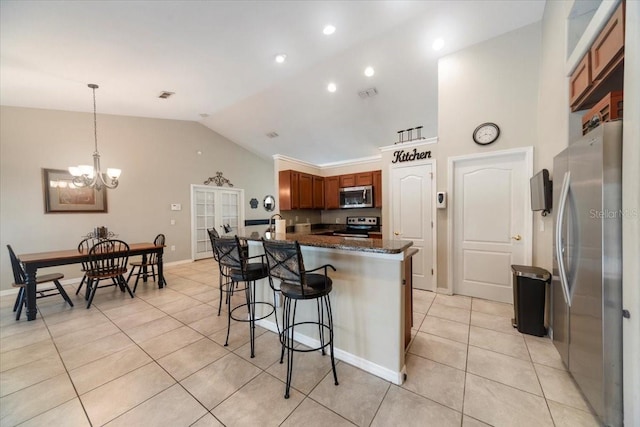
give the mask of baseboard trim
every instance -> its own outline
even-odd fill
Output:
[[[335,358],[395,384],[400,385],[403,383],[406,371],[406,366],[403,366],[402,370],[397,372],[379,365],[348,352],[334,347],[334,356]],[[310,337],[299,333],[294,333],[294,340],[309,347],[316,347],[320,344],[319,340]],[[276,333],[279,333],[275,323],[264,319],[256,322],[257,325]]]

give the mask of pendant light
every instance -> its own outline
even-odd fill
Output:
[[[73,184],[78,187],[87,187],[99,190],[103,188],[114,189],[119,185],[118,179],[121,173],[121,169],[108,168],[105,175],[102,173],[100,165],[100,155],[98,151],[97,132],[97,126],[96,103],[95,90],[100,87],[95,84],[87,84],[93,91],[93,104],[94,126],[94,146],[95,150],[93,154],[93,166],[87,165],[72,166],[68,168],[69,172],[73,177]]]

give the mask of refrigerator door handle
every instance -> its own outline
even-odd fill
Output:
[[[563,232],[563,222],[568,195],[570,179],[570,173],[568,170],[564,176],[559,201],[559,205],[557,213],[557,223],[555,239],[556,247],[556,255],[558,262],[559,275],[564,298],[566,303],[570,307],[571,305],[571,301],[565,264],[563,255],[565,251],[564,242],[562,238]]]

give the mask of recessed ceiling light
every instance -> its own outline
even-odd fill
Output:
[[[287,55],[285,54],[279,54],[275,56],[275,61],[278,63],[284,63],[286,59]]]
[[[327,90],[332,93],[335,92],[336,92],[337,88],[336,84],[334,83],[329,83],[327,87]]]
[[[374,71],[373,67],[369,66],[370,67],[366,67],[364,71],[365,76],[370,77],[374,75],[375,73],[375,69]]]
[[[432,45],[432,48],[437,51],[443,48],[444,46],[444,41],[442,38],[438,38],[436,39],[435,39]]]
[[[335,26],[329,24],[324,27],[323,32],[325,35],[329,35],[333,34],[336,30]]]

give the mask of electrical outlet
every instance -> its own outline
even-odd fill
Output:
[[[306,221],[304,222],[309,223],[310,222],[309,218],[306,218]]]
[[[175,251],[176,249],[175,245],[171,245],[171,248],[170,246],[171,251]]]
[[[336,224],[340,224],[340,218],[336,218],[335,221]]]
[[[175,219],[171,219],[170,221],[170,225],[175,225],[176,223]]]
[[[296,223],[297,222],[299,218],[296,214],[295,219]]]

